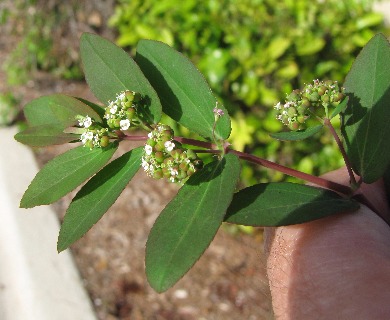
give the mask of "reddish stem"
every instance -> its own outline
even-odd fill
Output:
[[[198,140],[181,137],[175,137],[172,139],[180,143],[192,145],[200,147],[210,149],[214,149],[218,147],[214,144],[206,141],[200,141]]]
[[[232,153],[236,155],[240,158],[248,161],[254,163],[258,164],[271,169],[279,171],[283,173],[312,183],[325,188],[330,189],[335,191],[349,196],[352,192],[351,188],[331,181],[295,170],[261,158],[248,154],[234,150],[228,148],[227,152]]]
[[[148,138],[148,136],[132,136],[122,135],[118,135],[118,137],[124,140],[135,141],[146,141]]]
[[[343,145],[332,124],[331,123],[330,119],[326,118],[324,120],[324,124],[328,127],[336,142],[342,155],[347,168],[350,179],[350,181],[353,186],[357,186],[357,182],[356,181],[352,170],[352,166],[347,155]]]

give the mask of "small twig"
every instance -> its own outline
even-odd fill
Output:
[[[326,125],[329,129],[335,140],[339,148],[344,160],[350,179],[351,184],[355,187],[358,185],[355,178],[352,170],[352,166],[347,155],[343,145],[332,124],[331,123],[330,119],[326,118],[324,120],[324,125]]]
[[[200,141],[198,140],[181,137],[175,137],[172,139],[183,144],[186,144],[200,147],[210,149],[216,149],[217,147],[216,145],[210,142],[204,141]]]

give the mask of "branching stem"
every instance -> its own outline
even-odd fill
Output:
[[[223,151],[218,149],[216,145],[210,142],[180,137],[174,137],[174,140],[181,143],[200,147],[206,149],[194,150],[195,152],[200,153],[220,154],[221,153],[232,153],[236,155],[241,159],[263,166],[270,169],[276,170],[283,173],[312,183],[319,186],[330,189],[345,195],[351,195],[353,190],[349,187],[318,177],[290,168],[284,166],[271,161],[267,160],[242,152],[231,149],[227,146]],[[120,138],[125,140],[138,141],[145,141],[149,138],[146,136],[133,136],[121,135]]]

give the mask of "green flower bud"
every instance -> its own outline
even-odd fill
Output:
[[[91,140],[87,140],[89,141],[86,141],[85,146],[89,148],[89,149],[93,149],[94,147],[93,142]]]
[[[132,120],[136,112],[135,108],[131,107],[126,111],[126,117],[130,120]]]
[[[196,171],[192,168],[189,168],[187,171],[187,175],[188,177],[192,176],[195,172]]]
[[[321,86],[318,90],[318,94],[321,96],[322,96],[326,93],[327,89],[325,86]]]
[[[158,179],[160,179],[164,177],[163,170],[161,168],[157,168],[153,173],[153,178]]]
[[[166,167],[164,167],[163,169],[162,167],[162,172],[164,177],[167,178],[169,178],[171,176],[170,169]]]
[[[296,115],[297,111],[294,107],[289,107],[287,111],[289,117],[294,117]]]
[[[302,115],[301,115],[297,117],[297,121],[302,124],[306,121],[307,117],[306,117]]]
[[[158,143],[156,141],[152,139],[148,139],[146,142],[146,144],[152,147],[153,147]]]
[[[128,101],[131,102],[134,100],[134,92],[132,91],[127,90],[126,92],[125,90],[125,95]]]
[[[303,106],[299,106],[297,109],[298,114],[300,115],[304,115],[306,112],[307,108]]]
[[[173,161],[174,163],[174,158],[172,157],[167,157],[169,158],[165,158],[163,162],[164,166],[168,166],[172,165]]]
[[[163,153],[160,151],[156,151],[154,155],[157,162],[159,163],[163,163],[164,159],[165,158]]]
[[[187,178],[187,172],[183,170],[179,170],[177,177],[179,180],[185,180],[183,179]]]
[[[164,142],[160,141],[156,143],[154,147],[154,150],[159,151],[163,151],[165,149]]]
[[[179,149],[176,149],[172,150],[170,154],[171,154],[171,155],[175,160],[179,159],[181,154],[183,153],[183,149],[177,148]]]
[[[325,103],[329,103],[330,100],[329,95],[323,95],[321,98],[321,100]]]
[[[100,146],[103,147],[107,147],[109,143],[109,137],[107,136],[103,136],[100,140]]]
[[[179,166],[179,169],[187,171],[189,169],[189,165],[188,163],[184,161],[185,162],[181,162]]]
[[[289,124],[289,128],[294,131],[295,131],[299,130],[300,126],[299,122],[295,121],[294,121]]]
[[[308,108],[312,105],[311,104],[308,98],[307,97],[303,97],[302,100],[301,105],[306,108]]]
[[[312,92],[314,93],[310,94],[309,99],[311,102],[315,102],[319,101],[320,97],[320,95],[316,92]]]
[[[115,128],[119,128],[120,126],[120,119],[113,119],[113,123]]]
[[[342,100],[345,96],[344,94],[340,92],[340,93],[337,94],[333,99],[334,102],[338,102]]]

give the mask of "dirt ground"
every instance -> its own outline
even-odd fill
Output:
[[[124,191],[118,200],[103,217],[83,238],[73,245],[71,249],[83,280],[99,319],[103,320],[174,319],[180,320],[201,319],[272,319],[270,308],[270,296],[265,274],[265,261],[262,245],[262,234],[260,230],[251,236],[240,233],[233,234],[227,224],[222,227],[209,248],[189,273],[172,288],[165,293],[157,294],[147,283],[144,267],[144,250],[148,234],[158,214],[179,189],[176,185],[150,179],[143,172],[139,172]],[[10,89],[21,101],[21,106],[34,98],[51,93],[62,93],[95,100],[85,83],[60,80],[46,73],[37,73],[26,85],[10,88],[6,86],[4,73],[0,71],[0,93]],[[67,150],[70,146],[56,146],[43,149],[35,150],[38,162],[41,166],[56,155]],[[16,40],[3,31],[0,34],[0,62],[4,59],[16,44]],[[75,192],[52,205],[61,220]],[[121,146],[116,156],[136,146],[128,143]]]

